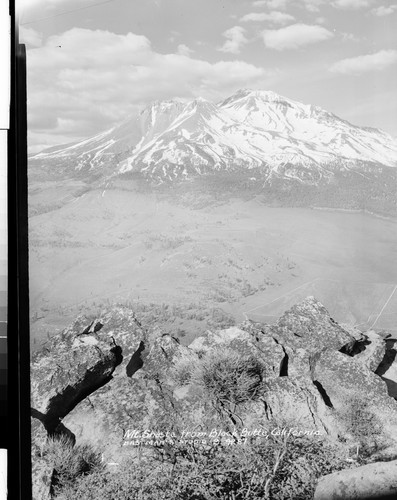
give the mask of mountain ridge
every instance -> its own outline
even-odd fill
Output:
[[[383,131],[366,127],[358,127],[317,106],[297,102],[270,91],[242,89],[217,104],[201,98],[186,102],[179,100],[154,101],[137,115],[128,118],[111,129],[69,146],[49,149],[30,157],[30,177],[32,181],[52,179],[78,179],[105,190],[119,180],[130,179],[150,188],[188,188],[213,191],[219,194],[231,191],[238,195],[260,194],[269,204],[307,206],[333,206],[343,208],[368,210],[386,214],[397,213],[397,140]]]
[[[132,153],[116,165],[115,174],[141,170],[149,177],[163,180],[174,177],[172,170],[185,163],[190,163],[197,174],[202,174],[200,167],[231,169],[234,162],[245,168],[260,167],[266,170],[276,169],[283,160],[296,165],[313,167],[313,162],[320,168],[338,162],[344,163],[341,168],[349,168],[357,161],[373,162],[382,166],[397,167],[397,142],[388,134],[380,130],[356,126],[317,106],[297,102],[270,91],[242,89],[217,104],[201,98],[186,102],[177,100],[155,101],[140,112],[139,116],[126,119],[119,125],[78,143],[57,149],[52,148],[33,155],[31,159],[43,160],[61,158],[80,159],[74,169],[86,167],[90,169],[101,166],[107,155],[122,153],[127,151]],[[182,177],[189,175],[182,170]]]

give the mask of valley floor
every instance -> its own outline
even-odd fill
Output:
[[[101,307],[114,303],[131,304],[146,317],[150,309],[159,320],[159,326],[188,343],[203,330],[248,318],[263,322],[271,322],[292,305],[308,295],[313,295],[324,304],[337,321],[366,328],[386,329],[397,334],[397,223],[393,220],[379,219],[368,214],[291,208],[268,208],[259,198],[247,201],[232,198],[226,202],[188,205],[159,195],[119,189],[83,191],[77,185],[75,194],[63,186],[49,184],[32,190],[30,197],[30,293],[32,350],[37,349],[43,340],[63,328],[79,314],[96,311],[100,314]]]

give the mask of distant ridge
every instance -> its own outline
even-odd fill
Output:
[[[141,171],[147,177],[162,181],[188,177],[213,171],[260,168],[268,174],[268,180],[273,177],[294,178],[305,183],[316,183],[320,179],[329,179],[335,169],[352,169],[363,170],[363,163],[391,167],[397,167],[397,141],[381,130],[355,126],[319,107],[300,103],[279,95],[272,91],[242,89],[218,104],[199,98],[187,103],[174,100],[166,101],[155,101],[137,116],[129,118],[116,127],[78,143],[48,150],[32,156],[33,159],[71,159],[76,170],[100,168],[111,155],[126,153],[126,157],[116,163],[114,173],[123,173],[129,171]]]
[[[137,115],[130,117],[108,130],[78,143],[52,148],[31,156],[30,161],[32,176],[54,176],[60,179],[76,177],[94,182],[106,183],[119,177],[134,176],[153,186],[167,185],[196,180],[219,184],[221,190],[228,184],[236,189],[252,189],[257,192],[265,190],[267,199],[287,198],[286,203],[321,206],[323,202],[330,207],[365,209],[389,214],[397,211],[397,140],[382,130],[356,126],[319,107],[300,103],[270,91],[242,89],[226,99],[216,104],[201,98],[186,102],[175,100],[155,101]]]

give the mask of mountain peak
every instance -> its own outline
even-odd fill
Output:
[[[207,111],[216,113],[217,111],[217,106],[212,102],[202,98],[197,98],[192,101],[191,101],[187,104],[186,109],[191,109],[200,112]]]
[[[202,97],[198,97],[194,99],[193,103],[208,103],[211,102],[206,99]]]
[[[320,108],[289,99],[269,90],[255,90],[243,88],[222,102],[217,104],[199,97],[192,100],[172,100],[156,101],[146,108],[137,118],[128,121],[120,128],[113,129],[77,144],[46,154],[46,158],[64,158],[65,167],[68,157],[78,158],[77,169],[92,169],[119,159],[111,155],[123,153],[124,158],[115,172],[142,171],[144,175],[160,181],[199,175],[220,170],[230,171],[259,169],[267,183],[277,178],[305,183],[328,182],[334,171],[355,168],[359,170],[363,168],[363,164],[393,167],[397,167],[397,145],[395,140],[387,134],[374,130],[357,127]]]
[[[260,100],[268,102],[279,102],[288,101],[288,99],[282,96],[271,90],[253,90],[248,88],[244,88],[237,91],[231,96],[224,101],[223,101],[222,105],[225,105],[237,101],[251,99]]]
[[[271,90],[261,90],[243,89],[243,93],[247,96],[265,99],[266,100],[275,100],[286,99],[277,93]]]
[[[141,110],[140,114],[142,115],[151,111],[155,110],[159,112],[163,112],[173,108],[175,107],[179,107],[183,106],[183,102],[176,100],[155,100],[143,109]]]

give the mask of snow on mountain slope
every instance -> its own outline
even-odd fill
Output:
[[[129,172],[137,172],[154,181],[161,182],[221,171],[248,171],[260,169],[265,179],[269,181],[274,177],[292,179],[311,184],[329,180],[336,171],[345,170],[362,171],[368,165],[383,167],[397,167],[397,141],[385,132],[375,129],[357,127],[318,107],[299,103],[269,91],[241,90],[222,102],[215,104],[200,98],[190,102],[169,101],[155,102],[140,113],[138,117],[127,120],[120,125],[92,138],[70,146],[45,151],[32,157],[32,160],[70,162],[69,168],[93,170],[103,167],[112,159],[113,165],[112,175]]]
[[[73,176],[73,174],[81,174],[86,175],[87,171],[96,171],[109,164],[114,164],[114,160],[118,154],[131,150],[138,142],[142,135],[140,122],[136,117],[125,120],[119,125],[86,140],[73,144],[50,148],[29,157],[31,167],[35,167],[39,164],[44,167],[53,174],[63,176]]]
[[[243,90],[221,103],[221,108],[227,112],[238,122],[268,133],[273,133],[273,138],[279,139],[284,138],[292,142],[300,143],[305,151],[316,160],[322,161],[322,154],[334,155],[351,159],[359,159],[365,161],[372,161],[394,167],[397,163],[397,143],[392,137],[378,130],[357,127],[318,107],[299,103],[280,96],[273,92],[267,92]],[[316,158],[316,152],[321,156]]]

